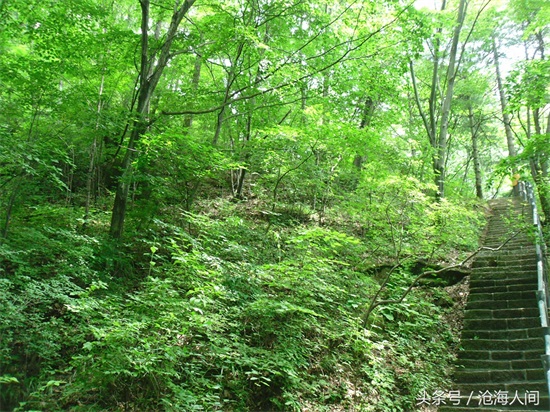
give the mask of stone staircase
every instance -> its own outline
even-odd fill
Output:
[[[456,412],[479,408],[486,412],[509,411],[550,411],[547,386],[541,357],[544,353],[544,340],[536,298],[537,282],[536,259],[534,241],[525,230],[518,233],[518,222],[526,221],[530,214],[529,208],[518,199],[498,199],[490,203],[492,214],[488,222],[483,246],[500,249],[493,251],[485,250],[478,254],[473,264],[468,301],[466,308],[462,336],[462,349],[454,375],[455,387],[440,404],[438,411],[443,412]]]

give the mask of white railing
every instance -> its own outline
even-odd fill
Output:
[[[521,197],[530,204],[532,210],[533,224],[535,230],[536,240],[535,245],[536,249],[537,269],[538,283],[537,298],[541,321],[541,326],[543,327],[545,344],[545,353],[542,358],[545,371],[549,394],[550,394],[550,329],[548,311],[550,295],[548,291],[548,270],[546,262],[547,251],[543,236],[542,228],[537,208],[533,187],[529,182],[519,182],[519,192]]]

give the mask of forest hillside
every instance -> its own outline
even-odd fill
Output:
[[[421,392],[447,389],[458,348],[462,306],[466,297],[469,268],[484,226],[488,199],[513,195],[520,180],[534,183],[543,222],[550,216],[550,65],[546,51],[550,24],[550,3],[543,0],[358,1],[292,0],[285,2],[269,0],[74,0],[64,1],[0,1],[0,411],[412,411]]]

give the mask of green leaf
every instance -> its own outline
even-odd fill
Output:
[[[4,376],[0,376],[0,384],[4,384],[19,383],[18,379],[12,376],[6,375],[2,375]]]

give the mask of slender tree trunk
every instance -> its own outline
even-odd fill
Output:
[[[136,145],[138,141],[147,128],[146,122],[147,110],[152,93],[154,89],[149,77],[150,69],[149,42],[148,34],[149,24],[149,0],[140,0],[142,10],[141,33],[141,54],[140,79],[140,85],[137,108],[135,114],[135,119],[132,125],[130,137],[125,153],[121,167],[122,173],[117,187],[111,219],[110,234],[113,238],[120,238],[123,233],[129,192],[131,184],[131,179],[133,172],[132,167],[132,163],[136,149]]]
[[[448,135],[448,131],[451,106],[456,78],[456,64],[458,49],[458,45],[460,34],[465,17],[466,11],[466,0],[460,0],[459,8],[458,12],[457,23],[454,30],[448,65],[446,91],[441,110],[441,115],[439,132],[437,144],[437,150],[435,164],[436,168],[435,172],[436,184],[438,188],[438,198],[446,197],[444,189],[446,168]]]
[[[246,167],[241,167],[237,174],[237,187],[235,191],[235,198],[242,199],[243,197],[242,193],[243,191],[244,182],[246,174]],[[251,107],[250,111],[247,116],[247,120],[245,137],[244,146],[249,142],[251,137],[252,123],[252,118],[253,116],[252,111],[254,107],[254,103],[255,99],[252,99],[251,103]],[[244,162],[248,163],[250,155],[246,152],[244,158]]]
[[[148,111],[151,98],[171,57],[170,51],[181,21],[196,0],[185,0],[174,12],[163,43],[158,50],[150,50],[149,41],[150,0],[140,0],[141,12],[141,51],[138,100],[131,129],[131,133],[122,164],[122,174],[117,187],[111,219],[110,234],[113,238],[120,238],[123,234],[129,190],[133,173],[132,164],[136,151],[137,144],[142,135],[146,132],[148,125]]]
[[[200,82],[200,78],[202,66],[202,60],[201,55],[197,54],[195,59],[193,75],[192,82],[192,92],[196,92],[198,88]],[[185,117],[184,122],[184,126],[186,129],[190,129],[192,125],[193,121],[193,115],[190,114]],[[202,42],[202,35],[201,40]]]
[[[96,166],[97,144],[97,136],[94,136],[90,150],[90,159],[86,184],[86,189],[87,193],[86,198],[84,219],[86,220],[89,218],[89,214],[92,201],[92,197],[94,177]]]
[[[256,98],[252,97],[250,100],[249,111],[247,115],[246,126],[246,131],[244,139],[245,148],[251,139],[253,114],[256,104]],[[234,196],[238,199],[243,199],[243,194],[242,194],[247,170],[246,167],[241,167],[238,173],[238,177],[237,188]],[[254,78],[254,84],[258,84],[261,79],[261,67],[259,63],[258,64]],[[266,45],[269,41],[269,26],[266,25],[263,41]],[[245,165],[248,165],[250,157],[249,149],[245,149],[244,161]],[[260,62],[265,53],[265,49],[260,50]],[[287,117],[285,115],[279,124]],[[242,53],[242,48],[238,53]]]
[[[472,147],[472,157],[474,165],[475,185],[476,191],[476,195],[479,199],[483,199],[483,194],[480,162],[479,158],[478,141],[478,135],[479,127],[476,128],[475,125],[473,111],[471,105],[468,106],[469,124],[471,133]]]
[[[437,149],[438,145],[437,134],[437,103],[439,96],[438,92],[439,88],[440,39],[442,28],[441,26],[437,29],[435,38],[433,42],[433,61],[431,85],[430,92],[430,96],[428,100],[428,112],[426,114],[422,107],[419,94],[414,67],[412,60],[409,63],[412,83],[416,104],[429,140],[430,145],[433,151],[432,158],[432,167],[437,185],[439,183],[438,179],[439,175],[439,167],[437,159]],[[444,11],[446,7],[446,0],[442,0],[441,11]]]
[[[90,160],[86,184],[87,193],[86,197],[84,221],[88,219],[93,196],[93,186],[97,160],[98,148],[98,140],[97,133],[99,129],[102,106],[102,98],[104,87],[105,74],[102,74],[98,95],[98,101],[96,115],[95,133],[90,150]]]
[[[428,118],[429,122],[426,127],[430,143],[434,149],[437,147],[437,103],[439,96],[438,89],[439,91],[439,74],[440,52],[440,39],[442,31],[442,27],[438,27],[433,45],[433,60],[432,77],[429,102],[429,116]],[[443,0],[441,9],[442,13],[446,7],[446,0]],[[434,173],[436,169],[435,158],[434,155]]]
[[[436,199],[444,198],[446,164],[448,152],[448,135],[449,121],[457,68],[458,43],[466,13],[466,0],[460,0],[456,25],[454,29],[447,72],[445,94],[441,103],[439,123],[437,119],[438,111],[440,67],[440,42],[439,38],[442,32],[442,27],[438,28],[433,45],[433,63],[431,87],[429,100],[428,115],[423,110],[419,95],[412,60],[409,64],[416,105],[420,114],[433,151],[432,160],[432,165],[434,173],[434,180],[437,188]],[[441,11],[445,10],[447,1],[443,0]]]

